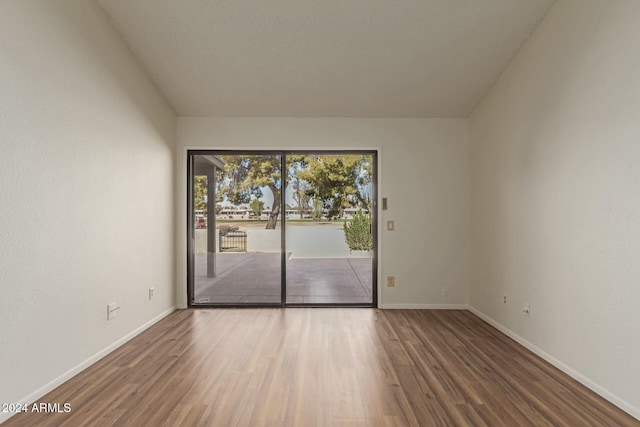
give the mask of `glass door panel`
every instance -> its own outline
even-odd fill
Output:
[[[207,154],[192,154],[190,158],[191,170],[191,221],[193,225],[191,244],[191,304],[218,305],[262,305],[281,304],[282,273],[281,268],[282,233],[281,224],[281,154],[245,154],[233,152],[207,152]]]
[[[373,305],[375,291],[374,238],[375,211],[374,207],[375,161],[373,153],[340,153],[332,154],[299,152],[286,155],[287,184],[285,197],[286,275],[286,305]]]

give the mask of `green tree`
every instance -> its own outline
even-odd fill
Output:
[[[276,203],[280,198],[280,194],[282,175],[279,156],[269,155],[222,155],[218,157],[225,163],[225,176],[220,191],[232,204],[237,205],[250,202],[252,196],[256,198],[262,197],[262,188],[267,187],[271,192],[274,200],[273,207],[270,211],[266,229],[275,229],[280,210],[280,203]]]
[[[322,201],[318,199],[314,199],[313,201],[312,212],[312,217],[316,222],[320,221],[323,215],[323,205]]]
[[[308,182],[301,180],[298,176],[294,175],[291,181],[292,197],[296,203],[299,213],[301,219],[303,219],[306,213],[310,212],[310,206],[312,199],[312,189]]]
[[[205,215],[207,214],[208,184],[208,180],[206,175],[196,175],[194,178],[194,210],[202,210]],[[223,201],[223,195],[221,191],[222,184],[224,180],[225,175],[223,171],[217,170],[216,173],[216,215],[221,209],[219,203]]]
[[[206,215],[207,211],[207,205],[206,201],[207,197],[207,176],[194,176],[194,197],[193,201],[195,210],[202,210]]]
[[[261,215],[264,208],[264,202],[258,199],[253,199],[250,203],[249,205],[252,210],[258,218]]]
[[[292,187],[294,199],[302,212],[311,200],[319,200],[328,219],[339,217],[344,209],[350,206],[358,206],[364,209],[369,209],[368,186],[371,180],[371,156],[355,155],[288,155],[286,167]],[[279,201],[281,196],[282,180],[281,159],[277,155],[264,155],[219,155],[220,159],[225,163],[224,177],[219,180],[218,196],[223,196],[234,205],[249,203],[254,198],[262,198],[262,188],[267,188],[271,191],[274,201],[266,228],[274,230],[281,208]]]
[[[299,167],[295,174],[296,179],[304,180],[311,187],[307,194],[322,201],[328,219],[339,217],[344,209],[350,206],[358,206],[363,209],[369,209],[370,201],[368,194],[368,186],[371,181],[371,156],[355,155],[315,155],[307,156],[299,163]]]

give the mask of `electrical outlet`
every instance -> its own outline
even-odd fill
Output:
[[[395,276],[387,276],[387,287],[395,287]]]
[[[531,313],[531,308],[529,303],[524,303],[523,306],[522,312],[526,317],[530,317]]]
[[[150,287],[148,290],[148,296],[149,300],[152,300],[154,297],[155,292],[155,288],[154,287]]]
[[[503,295],[503,305],[507,305],[507,296],[505,295]]]
[[[448,294],[448,288],[446,287],[442,287],[441,290],[441,296],[447,296]]]

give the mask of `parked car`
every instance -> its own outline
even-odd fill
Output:
[[[207,225],[205,220],[203,219],[198,219],[195,226],[198,230],[199,229],[207,228]]]

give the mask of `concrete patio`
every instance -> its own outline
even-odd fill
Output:
[[[280,253],[216,253],[216,277],[206,277],[206,254],[195,255],[195,303],[280,303],[281,281]],[[296,304],[350,303],[367,304],[372,303],[372,258],[292,258],[288,253],[287,268],[287,303]]]

